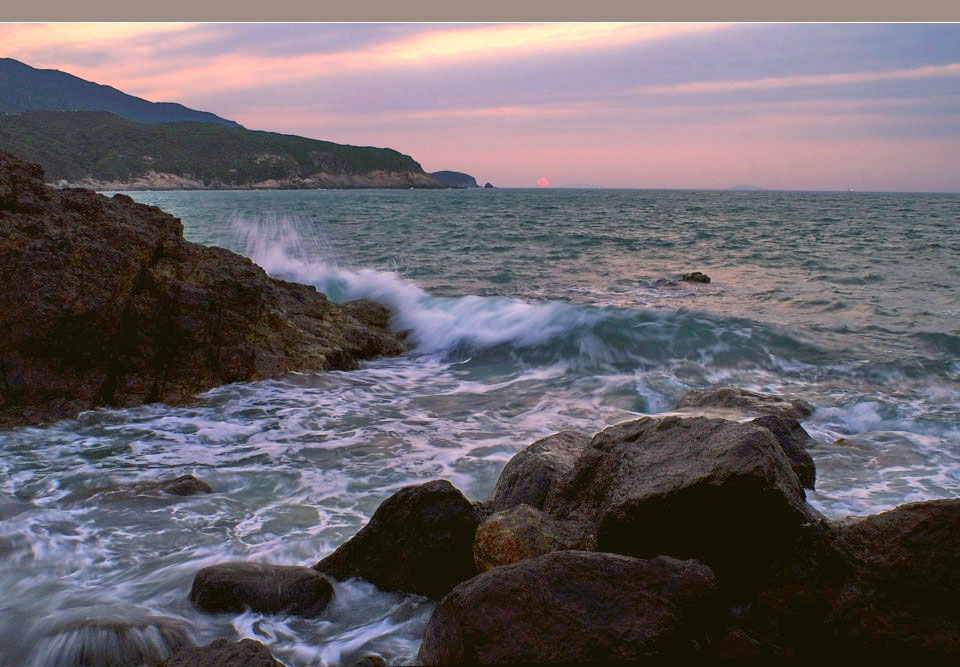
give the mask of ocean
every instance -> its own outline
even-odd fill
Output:
[[[402,357],[370,361],[357,371],[295,374],[277,380],[220,386],[187,405],[92,410],[73,420],[0,432],[0,664],[63,666],[84,637],[61,629],[87,616],[165,615],[188,623],[196,641],[254,636],[291,667],[347,664],[372,651],[393,664],[413,664],[432,601],[381,591],[362,581],[339,582],[334,606],[320,618],[205,614],[194,609],[186,595],[199,568],[231,559],[311,565],[358,531],[384,498],[406,485],[445,477],[475,501],[489,495],[505,462],[526,444],[558,430],[572,427],[592,434],[610,424],[671,409],[688,389],[724,384],[800,397],[817,407],[804,426],[816,440],[817,491],[807,493],[811,503],[830,518],[875,513],[905,502],[960,495],[960,194],[522,189],[424,191],[242,191],[125,193],[182,218],[188,240],[230,248],[250,257],[274,276],[315,285],[336,300],[367,297],[390,305],[412,348]],[[217,493],[161,501],[88,501],[83,492],[95,487],[172,477],[191,473],[208,482]],[[711,276],[710,284],[670,283],[692,270]]]

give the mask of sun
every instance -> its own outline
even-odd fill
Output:
[[[540,177],[537,182],[538,186],[544,187],[549,185],[549,180],[545,177]]]

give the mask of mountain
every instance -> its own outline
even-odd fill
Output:
[[[124,93],[112,87],[95,83],[58,70],[38,69],[11,58],[0,58],[0,113],[14,113],[35,110],[71,111],[75,110],[98,111],[108,111],[132,121],[147,123],[156,123],[178,121],[192,121],[218,123],[230,126],[242,127],[237,123],[208,112],[191,109],[180,104],[163,102],[153,102]]]
[[[449,187],[454,188],[475,188],[480,187],[474,177],[464,173],[453,171],[445,171],[447,170],[428,173],[432,178]]]
[[[440,188],[444,186],[426,174],[414,159],[391,149],[343,145],[291,135],[252,130],[220,123],[181,121],[149,124],[134,122],[105,111],[30,111],[0,115],[0,148],[29,161],[41,164],[51,182],[103,190],[146,189],[279,188]]]

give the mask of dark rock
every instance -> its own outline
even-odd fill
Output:
[[[238,642],[230,642],[220,637],[206,646],[183,649],[160,664],[156,667],[283,667],[282,663],[274,659],[269,650],[260,642],[247,638],[243,639]]]
[[[756,636],[763,636],[783,654],[814,657],[837,656],[864,658],[940,658],[960,655],[960,614],[955,603],[960,593],[960,498],[906,504],[881,514],[807,526],[794,545],[776,565],[774,575],[768,578],[753,603],[748,605],[744,621]]]
[[[695,271],[690,273],[682,275],[682,280],[686,282],[706,283],[710,283],[711,281],[710,277],[703,273],[698,271]]]
[[[482,522],[476,530],[474,545],[474,556],[478,571],[483,572],[489,569],[560,550],[591,550],[589,535],[582,534],[580,524],[561,522],[528,505],[522,504],[493,515]]]
[[[679,561],[665,556],[645,561],[617,555],[564,550],[492,569],[456,587],[437,607],[427,625],[419,657],[423,665],[472,664],[560,663],[632,661],[659,656],[679,657],[701,651],[720,614],[715,604],[715,577],[708,567],[694,561]]]
[[[796,419],[769,415],[755,419],[750,422],[768,429],[777,439],[788,459],[802,486],[809,489],[815,489],[816,470],[814,460],[806,448],[813,444],[813,440]]]
[[[364,656],[359,660],[354,663],[353,667],[387,667],[387,662],[385,658],[377,654],[369,654]]]
[[[486,189],[492,189],[495,187],[489,182],[487,182],[483,187]]]
[[[472,550],[474,534],[479,523],[478,512],[462,494],[446,480],[436,480],[427,483],[405,487],[386,499],[378,508],[368,523],[351,539],[315,565],[316,569],[342,580],[354,577],[364,578],[385,591],[401,591],[439,599],[459,583],[476,574]]]
[[[123,407],[157,401],[176,403],[189,400],[199,392],[224,383],[262,379],[292,371],[354,368],[361,359],[403,352],[400,340],[377,323],[387,322],[386,308],[368,301],[351,305],[332,303],[313,287],[272,279],[250,260],[221,248],[207,247],[184,240],[180,221],[156,208],[135,203],[128,197],[108,198],[87,190],[52,190],[43,185],[41,169],[0,152],[0,283],[6,287],[0,292],[0,424],[22,424],[75,416],[78,412],[101,405]]]
[[[541,510],[548,494],[560,478],[572,469],[577,459],[590,443],[590,436],[576,431],[562,431],[537,441],[523,449],[511,458],[501,473],[496,486],[490,506],[494,513],[524,504]]]
[[[445,170],[444,171],[430,172],[428,176],[448,187],[455,188],[474,188],[479,187],[474,177],[466,173]]]
[[[699,408],[716,408],[736,411],[745,415],[771,415],[800,420],[810,416],[813,412],[812,406],[801,399],[788,399],[773,395],[754,392],[738,388],[721,386],[703,389],[695,389],[690,391],[681,398],[676,407],[677,411]]]
[[[652,283],[652,287],[660,288],[661,287],[675,287],[680,286],[678,282],[665,279],[657,279]]]
[[[192,475],[184,475],[177,478],[157,481],[147,481],[118,486],[93,488],[84,493],[83,497],[94,497],[105,500],[121,500],[144,496],[160,497],[167,496],[183,497],[200,493],[213,493],[212,488],[205,482]]]
[[[79,665],[104,666],[153,665],[175,652],[195,644],[186,623],[178,619],[164,616],[148,616],[135,612],[122,616],[100,616],[100,609],[83,610],[85,615],[57,623],[35,646],[32,658],[26,663],[51,667],[73,667]]]
[[[585,531],[595,530],[597,550],[642,557],[664,554],[680,558],[697,558],[715,569],[726,587],[753,580],[771,557],[786,547],[802,525],[819,517],[806,502],[804,493],[775,435],[760,425],[699,417],[685,418],[670,416],[661,418],[648,417],[616,425],[599,433],[545,502],[545,512],[559,518],[583,522]]]
[[[334,596],[333,586],[323,575],[310,568],[297,566],[286,566],[250,563],[225,563],[204,568],[196,574],[189,598],[202,609],[213,612],[242,612],[247,609],[262,613],[275,614],[283,613],[311,617],[321,614]]]

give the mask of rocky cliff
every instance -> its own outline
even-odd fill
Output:
[[[184,240],[181,221],[155,207],[144,206],[121,194],[110,198],[85,190],[54,190],[45,186],[42,168],[0,151],[0,424],[23,424],[73,416],[83,410],[102,405],[129,406],[156,401],[177,403],[219,384],[272,377],[288,371],[353,368],[360,360],[402,352],[402,342],[387,329],[388,311],[369,300],[334,304],[313,287],[273,279],[250,260],[221,248],[203,246]]]

